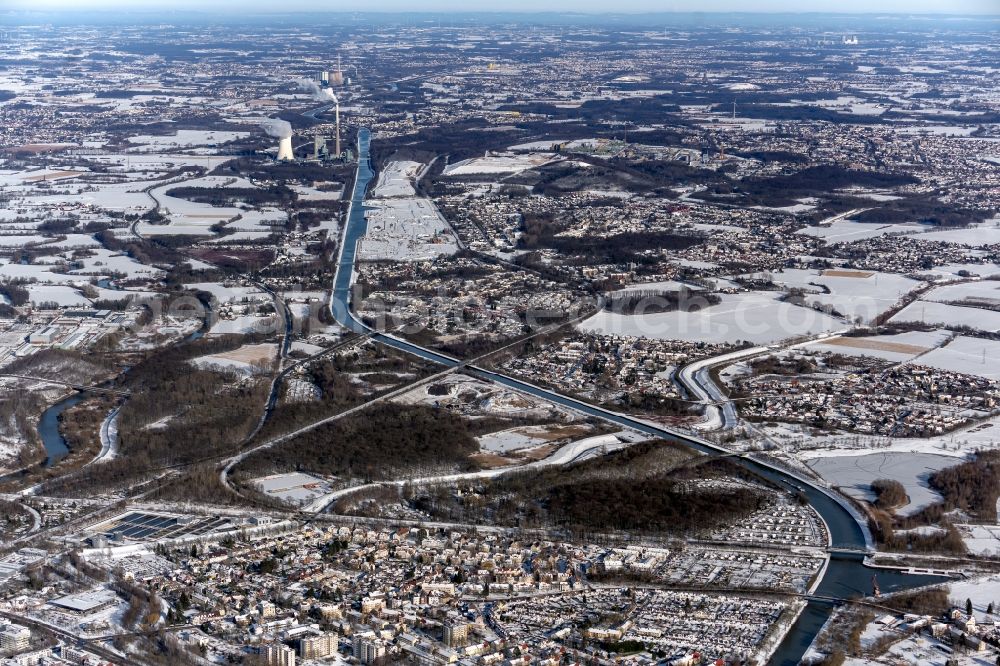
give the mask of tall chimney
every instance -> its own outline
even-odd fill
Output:
[[[335,113],[336,123],[336,142],[335,140],[336,155],[339,159],[342,153],[341,148],[341,132],[340,119],[339,98],[336,102],[336,109]]]

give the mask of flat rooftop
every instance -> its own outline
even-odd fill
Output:
[[[85,613],[102,607],[115,601],[117,596],[110,590],[96,590],[70,595],[48,601],[50,605],[80,613]]]

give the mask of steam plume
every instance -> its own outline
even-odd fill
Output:
[[[328,88],[322,88],[314,81],[307,79],[300,79],[295,82],[300,89],[311,94],[316,101],[331,102],[337,102],[337,99],[332,89]]]
[[[277,138],[288,138],[292,136],[292,129],[291,124],[287,121],[279,119],[267,119],[261,122],[261,126],[268,135]]]

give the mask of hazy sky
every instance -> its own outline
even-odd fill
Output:
[[[616,12],[704,11],[797,12],[868,12],[1000,14],[1000,0],[649,0],[491,0],[487,2],[472,0],[283,0],[279,2],[272,0],[1,0],[0,8],[38,10],[68,9],[83,10],[126,9],[144,11],[163,9],[210,11],[410,11],[553,11]]]

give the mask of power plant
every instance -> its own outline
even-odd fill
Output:
[[[330,85],[343,86],[345,81],[342,68],[340,55],[338,54],[337,70],[329,72],[327,82]]]
[[[320,83],[307,79],[301,79],[297,82],[300,89],[310,92],[317,101],[331,102],[335,110],[335,129],[334,138],[335,148],[334,157],[339,158],[342,154],[342,139],[339,98],[333,90],[330,84],[334,84],[343,81],[343,76],[338,63],[338,71],[321,72]],[[322,146],[318,141],[314,144],[313,156],[317,159],[322,155],[327,153],[325,138]]]
[[[295,159],[292,143],[292,137],[290,135],[285,137],[281,137],[279,143],[277,159],[280,161],[291,161]]]

